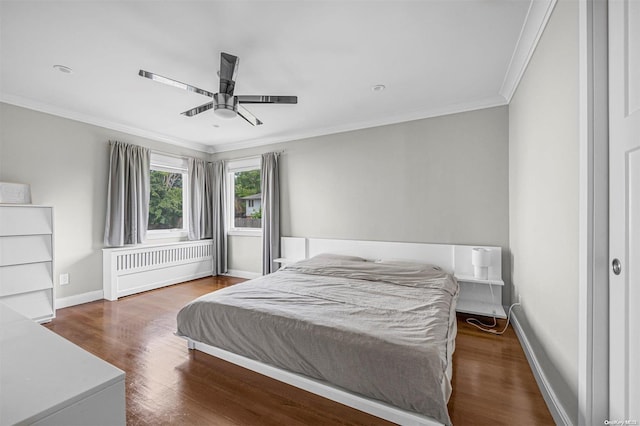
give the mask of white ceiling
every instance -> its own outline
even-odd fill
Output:
[[[135,134],[211,152],[227,150],[433,116],[507,103],[550,11],[550,0],[325,1],[4,1],[0,2],[0,97],[2,101]],[[245,105],[266,124],[254,128],[240,118],[222,119],[211,110],[190,118],[179,113],[206,102],[209,98],[138,77],[139,68],[182,81],[212,92],[218,92],[218,71],[221,50],[240,57],[235,94],[298,95],[298,105]],[[64,74],[52,68],[57,63],[73,68],[73,74]],[[372,92],[371,86],[384,83],[386,91]]]

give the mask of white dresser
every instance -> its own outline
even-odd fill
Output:
[[[0,300],[0,425],[36,425],[61,426],[78,425],[107,426],[126,425],[125,372],[86,351],[6,306]]]
[[[0,204],[0,301],[25,316],[39,322],[49,321],[55,317],[53,274],[53,208],[45,206]]]

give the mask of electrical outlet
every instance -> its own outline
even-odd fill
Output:
[[[68,273],[64,273],[59,275],[59,285],[63,286],[64,285],[68,285],[70,281],[69,279],[69,275]]]

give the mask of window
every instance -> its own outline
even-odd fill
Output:
[[[229,233],[261,235],[261,220],[262,216],[261,197],[260,157],[248,159],[227,162],[227,179],[229,199],[227,204],[228,206],[228,222],[230,225]]]
[[[188,165],[186,159],[169,156],[151,152],[150,191],[148,233],[148,237],[161,237],[181,236],[188,232],[188,205],[187,201],[188,187]]]

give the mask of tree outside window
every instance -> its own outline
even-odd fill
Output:
[[[241,171],[233,173],[234,183],[234,226],[237,228],[261,228],[261,216],[262,212],[261,205],[261,188],[260,169]]]
[[[152,230],[183,229],[183,174],[156,170],[151,170],[150,175],[150,187],[149,220],[148,229]]]

